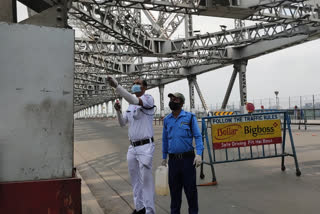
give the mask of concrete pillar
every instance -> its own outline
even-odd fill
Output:
[[[95,105],[94,108],[94,117],[97,117],[98,113],[98,105]]]
[[[105,101],[102,105],[102,111],[103,117],[106,117],[107,115],[107,108],[106,103]]]
[[[101,104],[98,104],[98,117],[101,117],[102,108]]]
[[[164,113],[165,115],[164,110],[164,85],[160,85],[159,87],[160,99],[160,116],[161,118],[164,117]]]
[[[109,100],[106,104],[107,117],[111,116],[110,115],[109,110],[110,103],[109,105],[110,101]]]
[[[92,105],[91,110],[91,118],[94,117],[94,107]]]
[[[99,104],[97,104],[96,107],[96,117],[99,117]]]
[[[110,116],[109,111],[109,107],[110,103],[109,105],[110,101],[107,101],[106,103],[106,107],[107,117],[109,117]]]
[[[14,22],[14,16],[13,9],[15,1],[9,0],[1,0],[0,3],[0,21],[6,22],[10,22],[8,23]]]
[[[189,90],[190,104],[190,110],[191,112],[195,112],[195,100],[194,85],[194,81],[196,77],[194,76],[190,77],[188,77]]]

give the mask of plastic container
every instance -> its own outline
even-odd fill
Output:
[[[156,171],[155,174],[155,190],[157,195],[165,196],[169,194],[168,176],[168,167],[164,166],[159,166]]]

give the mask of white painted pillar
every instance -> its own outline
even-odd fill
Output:
[[[107,106],[105,101],[102,105],[102,109],[103,117],[106,117],[107,115]]]

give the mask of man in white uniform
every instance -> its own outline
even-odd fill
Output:
[[[147,89],[147,82],[143,80],[135,80],[131,90],[135,95],[135,96],[126,91],[122,86],[120,86],[114,78],[108,77],[107,79],[110,85],[115,88],[119,95],[128,101],[129,105],[128,109],[124,115],[122,115],[120,103],[116,103],[114,107],[117,111],[117,116],[121,127],[122,127],[129,123],[129,136],[130,144],[127,155],[128,167],[129,172],[133,189],[133,194],[135,209],[132,214],[155,214],[154,201],[154,183],[152,173],[152,164],[154,149],[153,130],[154,100],[151,95],[145,94],[145,90]]]

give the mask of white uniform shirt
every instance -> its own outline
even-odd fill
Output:
[[[127,124],[128,121],[129,124],[129,128],[128,132],[129,140],[133,142],[146,139],[152,138],[154,133],[153,128],[153,121],[154,113],[155,109],[150,107],[154,107],[154,100],[152,96],[148,94],[145,94],[140,97],[143,103],[143,107],[138,105],[134,105],[130,104],[127,111],[126,112],[123,117],[123,118]],[[145,109],[147,108],[151,108],[152,109]]]

